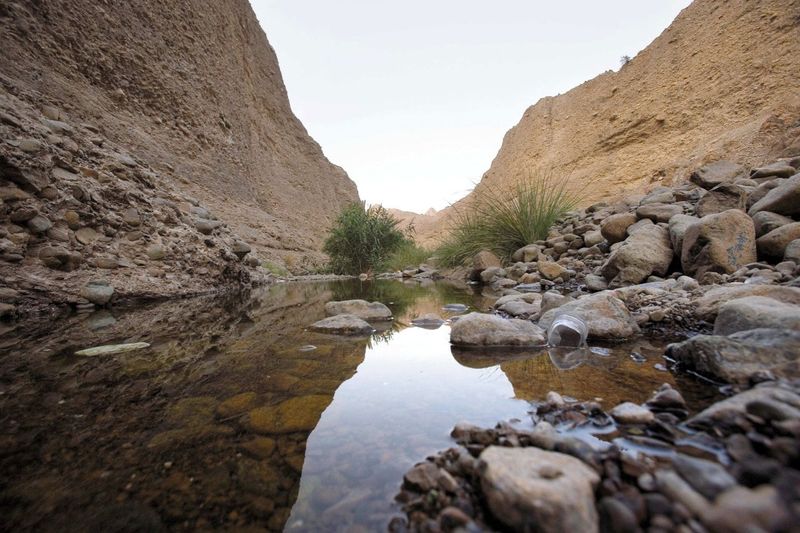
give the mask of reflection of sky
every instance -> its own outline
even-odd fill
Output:
[[[356,375],[338,388],[333,401],[308,439],[300,492],[287,527],[312,527],[307,518],[314,516],[324,519],[325,507],[314,504],[313,492],[320,486],[329,487],[348,483],[350,496],[366,505],[367,500],[378,498],[385,500],[387,511],[404,473],[408,468],[428,455],[453,445],[448,434],[457,422],[463,421],[491,427],[499,420],[526,417],[529,403],[514,399],[513,387],[498,366],[478,369],[464,367],[454,360],[449,351],[449,327],[436,330],[409,328],[397,333],[389,343],[379,343],[369,350]]]

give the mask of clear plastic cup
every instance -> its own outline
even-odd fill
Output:
[[[562,313],[556,315],[547,332],[549,346],[581,347],[586,345],[588,330],[586,323],[580,318],[574,315],[567,313]]]

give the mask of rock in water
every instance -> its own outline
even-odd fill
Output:
[[[369,323],[354,315],[343,314],[326,318],[311,325],[309,329],[319,332],[326,333],[345,335],[364,336],[369,335],[375,330]]]
[[[336,301],[332,301],[325,304],[325,311],[327,316],[344,315],[353,315],[365,320],[392,320],[392,311],[386,306],[379,302],[368,302],[364,300],[354,299],[355,300]]]
[[[135,343],[131,343],[99,346],[76,351],[74,355],[81,356],[91,356],[112,355],[147,348],[151,345],[145,342],[137,342]]]
[[[470,313],[460,318],[451,328],[450,340],[453,345],[465,347],[494,346],[532,346],[543,345],[545,341],[544,330],[532,323],[524,320],[512,319],[504,319],[498,316],[481,313]]]
[[[681,262],[684,273],[699,278],[707,272],[732,273],[742,266],[756,261],[755,230],[752,219],[742,211],[734,209],[706,216],[690,226],[685,231],[681,253]]]
[[[625,402],[614,407],[610,412],[611,416],[620,423],[627,424],[646,424],[652,422],[655,418],[654,414],[649,409],[630,402]]]
[[[480,471],[481,485],[491,512],[501,522],[517,531],[538,531],[547,533],[582,532],[593,532],[598,530],[598,518],[594,502],[594,489],[599,482],[598,474],[578,459],[564,454],[532,448],[510,448],[490,446],[480,454]]]

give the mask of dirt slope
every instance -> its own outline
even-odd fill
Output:
[[[134,0],[130,2],[75,0],[49,0],[45,2],[3,2],[0,6],[0,68],[7,112],[18,117],[29,108],[56,107],[71,126],[87,123],[180,192],[198,200],[262,255],[294,267],[317,250],[330,220],[344,203],[358,199],[356,187],[341,168],[330,163],[291,110],[276,57],[246,0],[211,2],[200,0]]]
[[[561,95],[543,98],[525,111],[519,123],[506,133],[500,150],[478,187],[509,185],[533,169],[551,170],[568,179],[573,187],[586,192],[586,204],[648,189],[658,184],[670,184],[686,178],[692,169],[713,159],[726,158],[745,164],[756,164],[772,158],[800,154],[800,0],[725,1],[694,0],[663,33],[618,72],[607,72]],[[441,232],[447,209],[434,229],[422,237],[429,242]]]

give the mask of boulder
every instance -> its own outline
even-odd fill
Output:
[[[672,247],[676,255],[680,255],[682,248],[684,236],[687,228],[699,220],[699,218],[694,216],[681,214],[673,217],[669,220],[669,231]]]
[[[534,447],[518,448],[491,446],[481,452],[479,466],[481,484],[488,506],[495,518],[515,531],[536,531],[546,533],[562,533],[567,531],[596,532],[598,528],[598,518],[594,502],[594,490],[599,482],[599,475],[580,460],[568,455],[539,449]]]
[[[392,312],[387,306],[379,302],[368,302],[364,300],[354,299],[355,300],[335,301],[325,303],[325,312],[327,316],[344,315],[352,315],[367,321],[372,320],[379,321],[392,319]]]
[[[800,239],[800,222],[794,222],[775,229],[757,239],[756,243],[757,249],[759,254],[765,257],[781,259],[784,255],[786,248],[792,240]]]
[[[800,174],[797,174],[785,180],[750,207],[748,213],[752,216],[761,211],[767,211],[787,216],[795,216],[800,215]]]
[[[752,169],[750,175],[750,179],[756,179],[772,177],[784,178],[788,178],[798,173],[798,170],[793,167],[786,162],[782,161],[779,161],[765,166]]]
[[[115,291],[113,287],[106,281],[90,281],[81,289],[80,294],[82,297],[91,302],[98,305],[106,305],[111,299]]]
[[[722,212],[731,209],[746,210],[747,192],[743,187],[730,183],[724,183],[715,187],[700,199],[696,205],[696,213],[698,217],[703,217],[708,215]]]
[[[516,262],[526,262],[538,261],[542,250],[540,246],[533,244],[529,244],[515,251],[512,256],[512,260]]]
[[[539,272],[543,278],[553,281],[559,279],[566,281],[568,279],[567,270],[559,264],[551,261],[539,261],[537,264]]]
[[[756,237],[760,237],[776,229],[794,222],[794,220],[788,217],[767,211],[760,211],[752,216],[756,233]]]
[[[481,272],[491,267],[502,267],[500,259],[493,253],[487,250],[484,250],[477,253],[473,258],[473,262],[470,279],[474,280],[478,280]]]
[[[604,219],[601,224],[601,235],[611,244],[625,240],[627,236],[626,230],[637,221],[637,217],[635,213],[618,213],[610,216]]]
[[[587,325],[589,338],[611,340],[619,340],[633,336],[639,332],[638,324],[632,316],[623,302],[610,291],[606,291],[583,296],[576,300],[569,301],[556,308],[550,309],[543,313],[538,325],[546,331],[558,313],[567,313],[582,319]]]
[[[784,255],[784,261],[792,261],[800,265],[800,239],[795,239],[788,244],[785,250]]]
[[[310,330],[319,332],[343,335],[363,336],[370,335],[375,329],[367,322],[356,316],[344,314],[326,318],[311,325]]]
[[[732,182],[738,178],[747,176],[747,171],[743,166],[733,162],[724,160],[720,160],[703,166],[691,174],[690,181],[706,189],[711,189],[723,183]]]
[[[800,330],[800,306],[780,302],[764,296],[749,296],[728,301],[722,304],[714,324],[714,335],[728,335],[737,332],[760,328],[789,329]]]
[[[450,340],[453,345],[463,347],[516,346],[532,346],[543,345],[545,341],[544,331],[539,327],[529,321],[514,319],[505,319],[498,316],[481,313],[470,313],[460,318],[451,326]]]
[[[671,204],[652,203],[640,206],[636,211],[636,214],[639,219],[649,219],[655,223],[662,222],[668,222],[672,216],[683,213],[683,209],[681,205]]]
[[[622,245],[611,253],[601,270],[602,275],[614,285],[636,284],[640,283],[652,275],[664,276],[668,271],[673,257],[673,253],[668,230],[660,226],[652,225],[640,228],[624,241]]]
[[[780,302],[796,305],[800,305],[800,288],[762,284],[732,283],[711,288],[695,302],[695,314],[697,318],[710,322],[714,321],[722,305],[728,301],[749,296],[764,296]]]
[[[686,229],[681,252],[681,262],[684,273],[700,279],[706,272],[733,273],[743,265],[756,261],[755,229],[751,218],[745,213],[739,210],[729,210],[721,213],[709,215],[700,219]]]
[[[712,335],[698,335],[682,342],[669,345],[667,351],[669,356],[689,368],[729,383],[747,383],[751,375],[767,370],[780,377],[798,377],[798,357],[800,357],[800,332],[782,329],[754,329],[735,333],[728,336]]]
[[[746,414],[748,406],[758,404],[771,406],[771,411],[780,419],[800,419],[800,394],[783,384],[774,382],[767,382],[715,403],[694,416],[687,422],[689,426],[702,428],[709,427],[717,427],[727,421]]]

